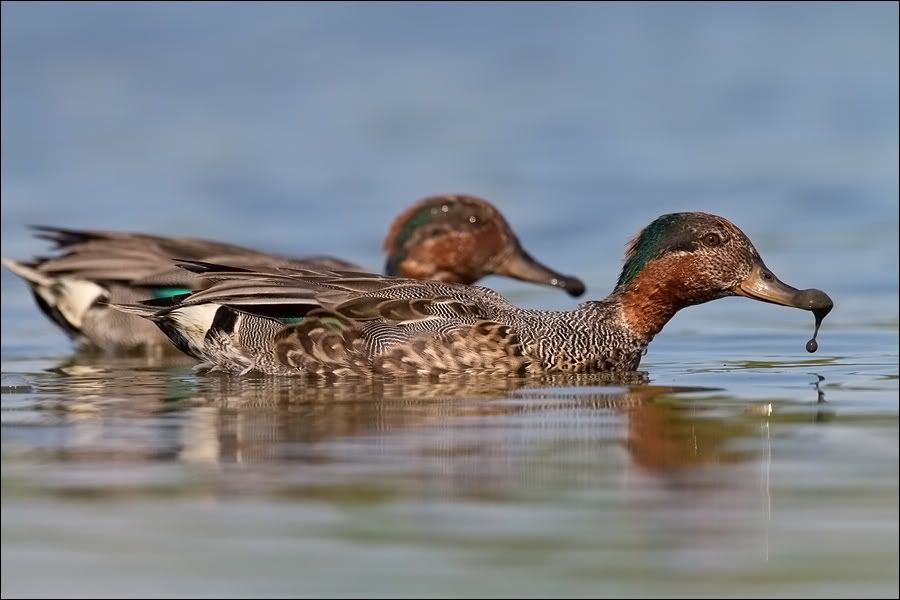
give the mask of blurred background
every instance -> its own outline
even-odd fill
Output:
[[[45,250],[44,243],[30,238],[25,224],[124,229],[215,238],[294,254],[331,253],[380,270],[383,264],[380,245],[389,223],[407,204],[427,194],[455,191],[484,195],[502,209],[534,255],[587,281],[590,298],[606,296],[619,272],[624,245],[635,232],[661,213],[700,209],[727,216],[748,233],[776,274],[800,287],[820,287],[861,311],[835,310],[833,324],[864,320],[861,303],[875,294],[889,294],[896,321],[898,202],[898,90],[897,7],[895,3],[761,4],[522,3],[412,4],[8,3],[2,8],[2,254],[24,258]],[[486,282],[535,305],[571,306],[563,295],[496,280]],[[23,285],[3,269],[3,321],[18,301],[31,306]],[[731,305],[703,308],[707,318],[734,313]],[[745,303],[743,314],[780,315]],[[691,324],[692,310],[673,322]],[[4,327],[4,345],[14,331]]]
[[[784,594],[897,596],[898,162],[898,3],[2,3],[2,255],[24,259],[47,251],[26,224],[117,229],[213,238],[289,254],[329,253],[381,271],[381,242],[393,217],[418,197],[446,191],[484,195],[503,211],[529,251],[548,265],[584,278],[590,299],[606,297],[619,274],[625,242],[662,212],[702,210],[729,217],[750,236],[771,269],[792,286],[822,288],[836,300],[813,357],[802,351],[814,319],[808,314],[734,298],[683,311],[665,328],[642,363],[654,385],[526,394],[502,389],[500,403],[481,400],[484,390],[288,390],[287,384],[197,377],[188,370],[84,359],[36,308],[22,281],[2,269],[4,594],[214,594],[763,595]],[[484,281],[524,305],[569,309],[577,302],[556,291],[493,278]],[[438,406],[412,402],[437,393],[458,399]]]

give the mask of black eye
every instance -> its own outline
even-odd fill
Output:
[[[703,243],[707,246],[712,247],[718,246],[722,244],[722,239],[719,233],[711,232],[706,234],[702,238]]]

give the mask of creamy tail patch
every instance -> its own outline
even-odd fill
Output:
[[[80,330],[84,321],[85,316],[89,309],[99,301],[104,301],[108,299],[108,293],[106,289],[97,284],[87,280],[72,278],[60,278],[50,288],[55,299],[53,302],[60,313],[73,327]],[[42,294],[45,299],[49,298]]]

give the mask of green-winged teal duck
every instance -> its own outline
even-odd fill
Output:
[[[110,308],[109,304],[127,304],[150,298],[165,298],[205,288],[210,281],[174,266],[173,259],[203,260],[251,270],[270,270],[274,268],[364,270],[358,266],[336,258],[320,256],[288,258],[221,242],[106,231],[84,231],[37,226],[37,236],[55,243],[59,255],[22,262],[4,258],[2,263],[27,281],[41,310],[67,333],[83,345],[110,352],[173,348],[164,335],[148,321]],[[387,275],[468,284],[493,273],[558,288],[575,297],[585,292],[580,279],[558,273],[536,261],[524,249],[501,212],[485,200],[471,195],[436,195],[415,202],[394,220],[384,242]]]
[[[697,212],[662,215],[641,231],[628,246],[624,266],[613,292],[603,301],[589,301],[570,311],[528,310],[515,306],[491,289],[436,281],[422,281],[353,272],[275,268],[262,271],[198,262],[185,262],[181,265],[213,281],[209,288],[189,295],[118,308],[152,319],[182,350],[203,361],[204,366],[231,372],[258,371],[269,374],[436,376],[452,373],[495,374],[627,372],[636,370],[649,343],[679,309],[724,297],[738,295],[815,312],[818,323],[831,308],[831,299],[819,290],[798,290],[783,283],[769,270],[747,236],[726,218]]]

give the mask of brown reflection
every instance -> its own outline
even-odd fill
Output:
[[[760,456],[763,444],[734,444],[740,440],[759,440],[759,427],[773,419],[770,405],[746,405],[708,389],[650,385],[643,375],[525,378],[461,378],[437,381],[369,380],[332,382],[270,377],[254,378],[194,374],[187,364],[148,364],[146,358],[96,362],[83,355],[37,380],[38,406],[60,416],[61,437],[49,453],[60,461],[179,462],[184,464],[301,466],[332,465],[362,469],[354,478],[387,466],[465,493],[506,495],[525,482],[553,486],[602,479],[624,467],[653,475],[674,474],[696,465],[741,463]],[[294,476],[323,476],[321,471],[292,470]]]
[[[326,460],[321,453],[304,451],[301,445],[365,435],[384,435],[416,428],[420,430],[452,428],[455,419],[482,419],[489,423],[491,417],[559,410],[576,405],[611,408],[630,401],[621,397],[623,388],[615,388],[613,393],[588,398],[573,394],[561,397],[521,395],[523,391],[538,389],[543,386],[606,385],[616,382],[644,380],[641,375],[635,375],[626,380],[602,376],[562,382],[554,380],[474,377],[428,382],[417,380],[369,380],[332,382],[277,378],[242,379],[228,376],[200,379],[195,400],[220,409],[221,425],[218,438],[219,461],[244,463],[286,459]],[[443,445],[437,453],[450,460],[457,454],[471,454],[472,449],[456,444]],[[435,455],[435,448],[421,449],[416,452]]]
[[[738,462],[749,457],[725,448],[729,441],[750,434],[753,425],[744,418],[723,423],[721,419],[711,419],[691,414],[690,408],[682,405],[666,403],[647,403],[635,407],[628,412],[627,439],[626,443],[635,463],[651,470],[665,471],[693,465],[729,463]]]
[[[277,378],[245,379],[226,377],[201,380],[194,400],[220,409],[217,444],[219,461],[244,463],[286,460],[327,460],[322,454],[304,452],[300,445],[364,435],[387,435],[407,429],[431,431],[438,435],[458,427],[484,428],[484,439],[459,438],[437,445],[425,443],[416,452],[451,462],[463,457],[481,458],[512,453],[503,438],[522,434],[498,418],[535,416],[534,428],[540,432],[538,443],[573,443],[590,453],[621,444],[638,466],[661,471],[697,464],[734,462],[742,457],[723,448],[728,440],[747,433],[749,424],[724,426],[719,419],[702,419],[684,404],[660,401],[693,392],[708,393],[707,389],[647,385],[639,374],[630,379],[603,377],[515,379],[465,379],[436,382],[407,381],[313,382]],[[583,425],[596,429],[584,436],[578,430]]]

